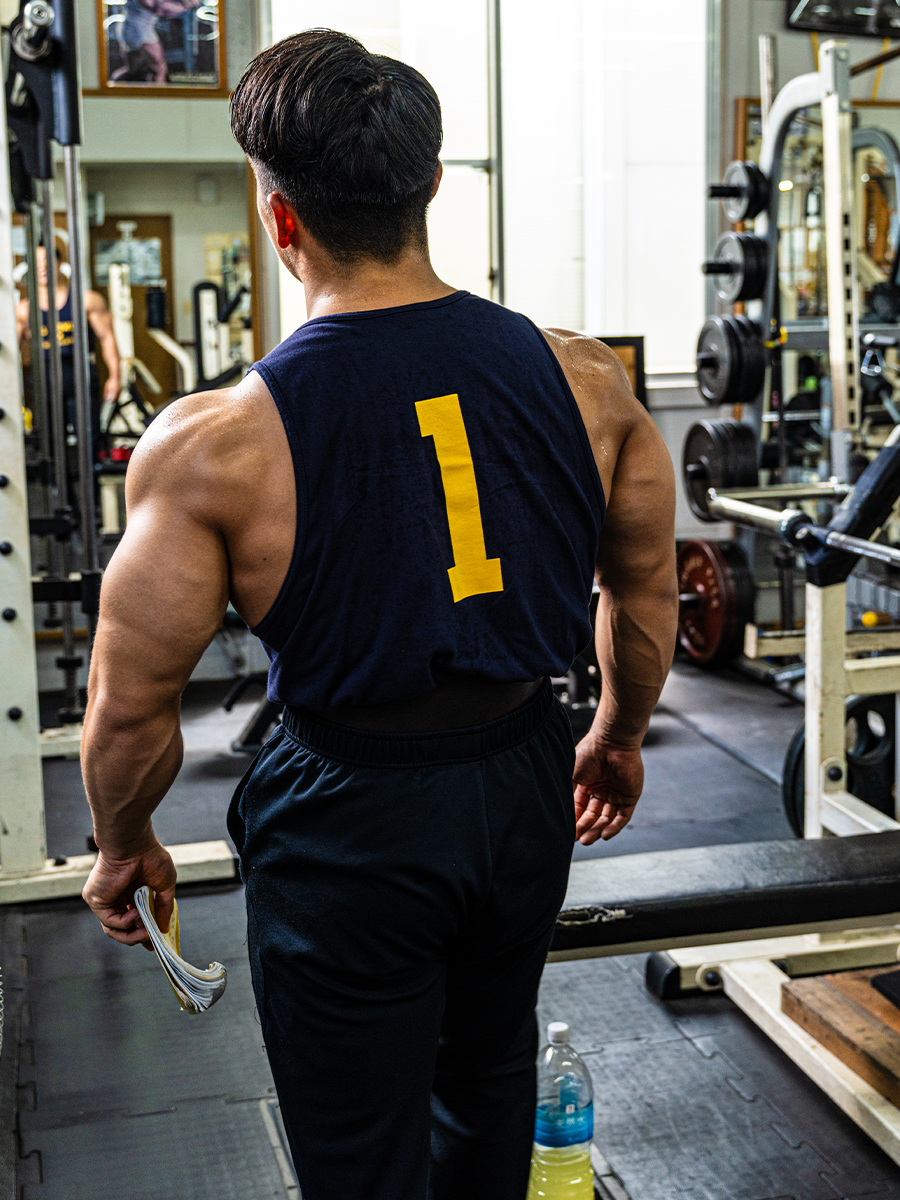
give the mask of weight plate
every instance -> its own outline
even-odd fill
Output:
[[[715,249],[713,263],[703,269],[714,277],[714,285],[718,298],[727,303],[732,303],[758,299],[762,296],[765,286],[768,256],[767,245],[761,238],[749,233],[726,232],[719,240]]]
[[[682,474],[686,497],[694,514],[702,520],[710,520],[708,509],[707,490],[712,487],[717,489],[755,487],[758,481],[755,434],[750,426],[729,419],[720,421],[702,421],[691,426],[685,438],[682,457]]]
[[[896,728],[895,693],[847,698],[845,711],[846,715],[847,791],[890,817],[895,815],[895,756]],[[805,797],[805,725],[801,723],[791,740],[785,757],[782,786],[782,798],[785,815],[796,837],[804,837]]]
[[[753,219],[766,207],[768,192],[766,177],[755,163],[748,161],[735,161],[730,164],[725,173],[723,181],[725,185],[742,188],[742,196],[726,198],[723,203],[724,211],[729,221],[735,223]]]
[[[735,387],[738,376],[735,354],[735,341],[733,332],[729,331],[724,317],[712,316],[706,322],[700,332],[697,348],[697,377],[698,387],[705,400],[713,406],[728,402],[729,393]]]
[[[745,315],[736,315],[730,318],[738,327],[742,348],[743,369],[739,388],[734,403],[751,403],[756,401],[763,389],[765,381],[766,359],[761,327]]]
[[[696,539],[683,544],[678,553],[677,572],[679,591],[682,601],[678,625],[678,641],[694,662],[704,666],[726,662],[741,652],[745,625],[753,617],[755,590],[746,557],[736,543]]]

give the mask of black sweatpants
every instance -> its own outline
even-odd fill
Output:
[[[568,720],[548,685],[526,705],[484,726],[435,733],[386,735],[352,730],[298,711],[286,711],[283,725],[265,746],[233,799],[228,826],[241,855],[246,892],[252,978],[265,1042],[304,1200],[525,1200],[535,1105],[536,995],[556,916],[563,900],[574,838],[573,745]]]

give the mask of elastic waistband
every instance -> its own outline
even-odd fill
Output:
[[[472,761],[505,751],[533,736],[547,719],[555,702],[549,678],[534,697],[508,714],[480,726],[420,733],[378,733],[341,726],[307,710],[285,707],[281,725],[289,737],[313,752],[328,758],[363,766],[399,767]]]

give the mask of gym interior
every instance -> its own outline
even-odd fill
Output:
[[[154,955],[110,942],[79,896],[97,853],[77,755],[102,576],[127,526],[123,487],[132,451],[151,420],[185,394],[230,387],[306,319],[303,290],[280,264],[259,223],[253,175],[229,128],[229,94],[257,52],[301,28],[336,28],[421,70],[442,99],[444,177],[427,219],[434,269],[453,286],[526,314],[541,327],[579,331],[613,349],[667,444],[677,475],[678,648],[644,743],[645,788],[632,821],[614,840],[575,845],[568,890],[542,979],[538,1022],[564,1021],[593,1081],[592,1195],[608,1200],[824,1200],[900,1196],[900,943],[898,743],[900,643],[900,9],[893,2],[809,4],[792,0],[469,0],[214,0],[144,4],[151,32],[134,35],[133,0],[2,0],[8,154],[0,175],[0,1195],[18,1200],[249,1200],[300,1196],[251,990],[242,886],[225,822],[230,796],[282,714],[266,693],[266,653],[231,609],[183,693],[184,764],[153,825],[177,863],[182,955],[190,964],[224,966],[228,990],[207,1013],[182,1012]],[[591,647],[552,685],[579,738],[590,727],[603,684]]]

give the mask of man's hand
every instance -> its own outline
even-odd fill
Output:
[[[585,846],[591,845],[599,839],[610,840],[629,823],[642,791],[644,775],[640,749],[622,749],[603,742],[590,732],[576,747],[576,762],[573,779],[577,839]]]
[[[118,378],[114,379],[111,375],[105,383],[103,391],[103,401],[110,403],[114,403],[118,398],[121,389]]]
[[[106,855],[101,851],[83,890],[82,897],[100,921],[106,935],[125,945],[143,944],[150,950],[152,945],[134,903],[134,892],[145,883],[156,893],[154,905],[156,921],[161,931],[167,932],[172,913],[176,878],[175,862],[154,836],[147,849],[140,854],[119,858]]]

